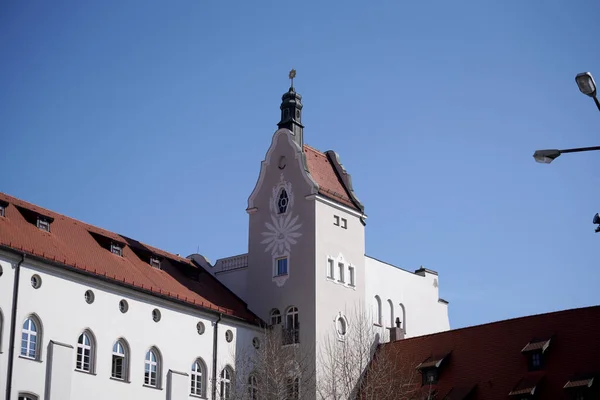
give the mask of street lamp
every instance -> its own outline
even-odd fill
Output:
[[[596,86],[592,75],[588,72],[584,72],[576,75],[575,79],[579,89],[582,93],[590,97],[592,97],[597,107],[600,112],[600,103],[596,95],[597,91],[596,90]]]
[[[533,156],[536,162],[541,163],[549,164],[555,159],[564,153],[571,153],[578,152],[593,151],[600,150],[600,146],[593,146],[595,147],[590,147],[567,149],[561,149],[563,150],[556,149],[536,150]]]

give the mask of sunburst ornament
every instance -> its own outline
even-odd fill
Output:
[[[299,216],[292,217],[292,213],[288,213],[287,216],[280,215],[280,216],[271,215],[271,222],[265,222],[268,231],[261,233],[266,238],[261,241],[261,244],[267,244],[265,252],[271,251],[272,256],[284,254],[291,251],[291,246],[297,243],[297,239],[302,235],[298,230],[301,228],[302,224],[297,224]]]

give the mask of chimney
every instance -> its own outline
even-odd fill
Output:
[[[395,321],[396,326],[394,327],[388,328],[390,331],[390,342],[393,342],[404,339],[404,332],[401,326],[400,318],[398,316]]]

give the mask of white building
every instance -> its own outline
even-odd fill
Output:
[[[232,385],[238,354],[256,344],[262,332],[261,324],[282,324],[284,345],[310,345],[315,365],[320,342],[344,319],[348,308],[361,303],[373,311],[373,321],[383,332],[399,318],[407,337],[449,330],[447,303],[438,297],[438,273],[422,268],[412,273],[365,255],[365,210],[353,191],[350,177],[333,151],[322,153],[304,144],[301,98],[292,87],[283,97],[279,127],[261,165],[258,181],[248,201],[249,240],[248,253],[216,261],[213,267],[199,254],[183,258],[0,193],[0,387],[8,400],[35,399],[76,399],[139,398],[151,399],[222,398]],[[315,387],[303,387],[304,393],[314,393]]]

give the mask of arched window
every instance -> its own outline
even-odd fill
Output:
[[[93,336],[90,331],[85,330],[79,337],[77,342],[76,365],[76,369],[85,372],[92,373],[94,368],[94,359],[95,345]]]
[[[406,335],[407,330],[406,329],[406,313],[405,306],[401,303],[398,305],[400,306],[400,310],[402,314],[401,319],[401,326],[405,335]]]
[[[220,377],[221,377],[220,388],[220,399],[225,400],[230,399],[232,394],[232,390],[233,370],[228,366],[222,370]]]
[[[18,398],[18,400],[38,400],[39,398],[38,396],[30,393],[19,393]]]
[[[297,377],[289,377],[287,380],[287,399],[291,400],[295,400],[299,399],[299,394],[300,390],[299,386],[300,386],[299,378]]]
[[[41,325],[38,319],[33,316],[29,316],[25,321],[22,328],[21,356],[27,358],[38,360],[40,357]]]
[[[258,400],[258,383],[256,375],[252,374],[251,374],[248,379],[248,391],[249,399],[252,400]]]
[[[112,361],[111,374],[112,378],[120,380],[129,381],[129,347],[124,339],[120,339],[114,343],[112,351]]]
[[[281,324],[282,320],[280,311],[277,309],[273,309],[271,312],[270,316],[271,318],[271,323],[272,325]]]
[[[161,363],[160,354],[156,348],[152,348],[146,353],[145,362],[145,367],[144,384],[148,386],[155,387],[160,387],[161,367]]]
[[[375,297],[375,320],[374,322],[379,325],[382,325],[382,305],[380,297],[377,294]]]
[[[285,214],[289,202],[289,198],[287,193],[285,189],[282,189],[279,195],[278,200],[277,207],[278,205],[278,213],[281,214]]]
[[[204,380],[206,375],[205,370],[206,372],[204,361],[200,359],[196,359],[192,365],[191,378],[191,394],[203,397],[205,396],[205,382]]]
[[[388,299],[388,303],[390,312],[390,327],[394,327],[395,325],[394,310],[394,306],[392,300]]]
[[[286,323],[283,338],[283,345],[299,343],[299,315],[298,308],[294,306],[289,307],[286,313]]]

